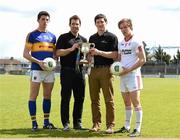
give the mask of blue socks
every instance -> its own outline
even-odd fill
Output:
[[[44,126],[50,125],[49,124],[49,115],[51,107],[51,100],[49,99],[43,99],[43,105],[44,119]],[[32,127],[37,127],[38,125],[36,119],[36,101],[29,100],[28,104],[29,112],[29,113],[31,117],[32,123]]]
[[[31,117],[32,123],[32,127],[37,127],[36,114],[36,101],[32,101],[30,99],[28,103],[29,113]]]
[[[49,99],[43,99],[43,105],[44,119],[44,126],[50,125],[49,124],[49,115],[51,107],[51,100]]]

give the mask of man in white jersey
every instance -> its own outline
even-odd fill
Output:
[[[121,81],[121,91],[122,97],[124,101],[125,107],[125,114],[126,116],[125,121],[125,125],[121,128],[118,130],[114,132],[117,133],[129,133],[130,131],[130,124],[133,111],[132,110],[132,103],[136,114],[136,124],[134,130],[128,136],[133,137],[140,136],[141,125],[142,121],[142,109],[140,101],[140,89],[142,89],[143,88],[142,83],[141,71],[140,70],[141,66],[146,62],[146,59],[144,49],[142,43],[135,38],[133,34],[133,30],[132,23],[131,19],[123,18],[125,19],[120,20],[118,24],[118,26],[124,36],[124,37],[123,41],[119,44],[118,48],[119,54],[119,58],[123,66],[124,70],[120,73]]]

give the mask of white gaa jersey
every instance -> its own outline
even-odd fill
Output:
[[[132,67],[135,64],[138,59],[137,53],[139,52],[138,47],[142,47],[143,46],[142,41],[139,41],[135,40],[134,35],[129,41],[125,41],[124,39],[119,43],[118,48],[118,52],[121,56],[121,62],[123,67],[128,68]],[[140,72],[140,68],[139,68],[134,71],[132,72],[135,72],[137,74],[141,74]]]

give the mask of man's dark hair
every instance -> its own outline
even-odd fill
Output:
[[[69,25],[71,25],[71,21],[72,19],[75,20],[79,20],[80,26],[81,24],[81,20],[79,16],[75,15],[71,16],[73,17],[70,17],[69,21]]]
[[[96,24],[96,20],[102,18],[103,18],[106,23],[107,23],[107,19],[105,15],[103,14],[99,14],[95,16],[94,21]]]
[[[50,19],[50,14],[46,11],[43,11],[39,12],[39,13],[37,17],[37,21],[38,20],[42,17],[41,16],[45,15],[43,16],[48,16]]]

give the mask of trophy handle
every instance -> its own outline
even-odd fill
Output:
[[[94,48],[95,46],[95,44],[93,43],[88,43],[90,44],[90,48]]]

